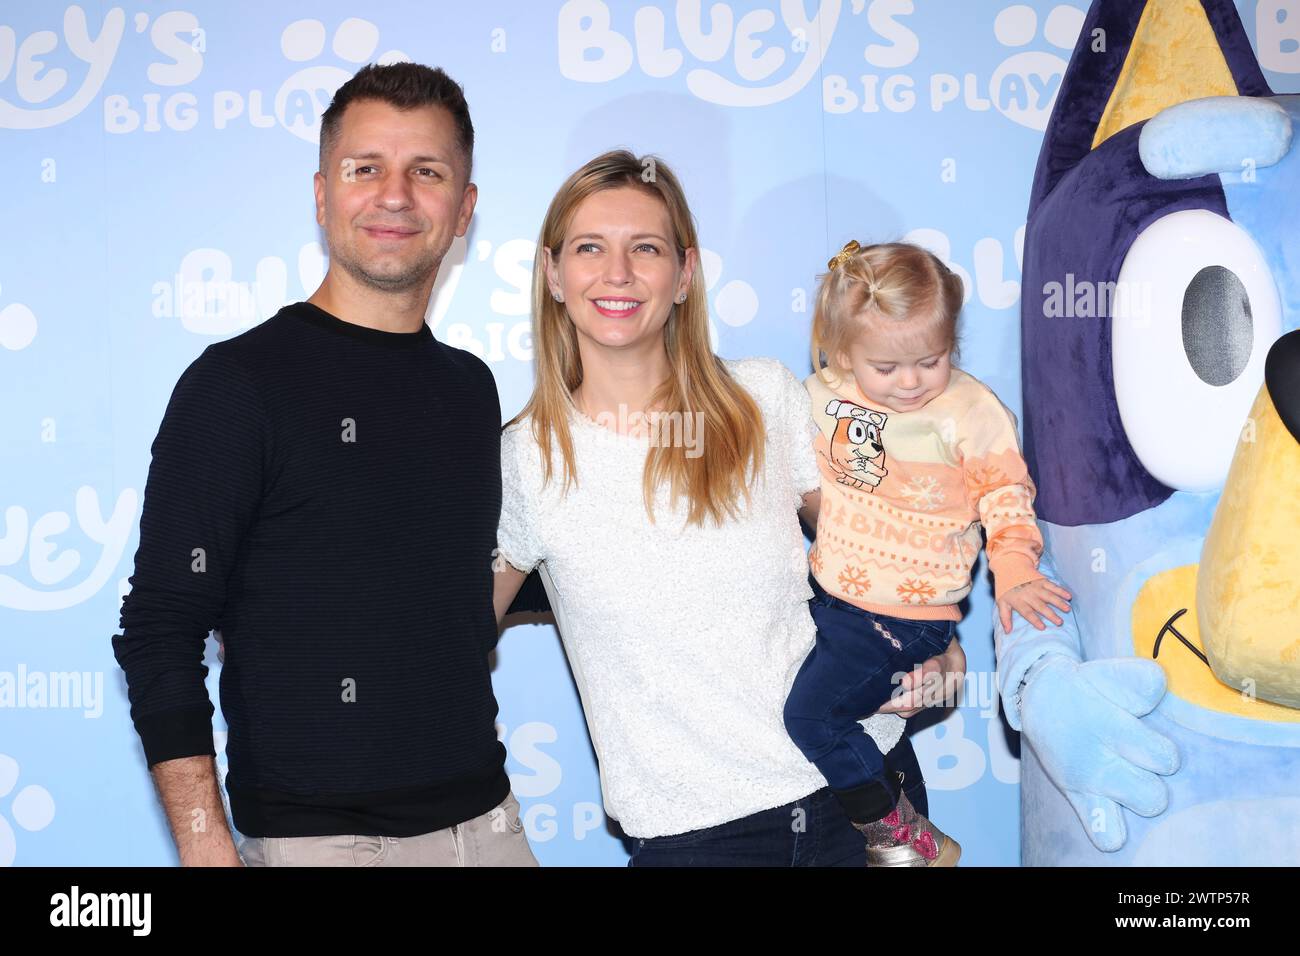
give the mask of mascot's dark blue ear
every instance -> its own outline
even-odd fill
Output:
[[[1030,215],[1059,180],[1086,155],[1116,132],[1149,118],[1168,106],[1202,97],[1239,95],[1272,96],[1232,0],[1093,0],[1059,91],[1038,158],[1030,205]]]

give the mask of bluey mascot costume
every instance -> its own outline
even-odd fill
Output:
[[[1022,362],[1025,447],[1048,553],[1042,567],[1075,596],[1064,626],[1040,632],[1018,617],[1010,635],[994,624],[1004,710],[1022,737],[1022,855],[1025,865],[1300,865],[1300,331],[1300,149],[1292,147],[1300,97],[1271,95],[1231,0],[1098,0],[1086,18],[1046,132],[1033,184],[1023,259]]]

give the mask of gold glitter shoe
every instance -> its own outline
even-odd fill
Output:
[[[900,793],[898,805],[882,820],[868,824],[853,824],[867,839],[867,865],[882,867],[955,867],[960,857],[960,845],[912,807],[905,794]]]

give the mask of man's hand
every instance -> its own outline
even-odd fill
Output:
[[[152,766],[151,770],[177,846],[182,866],[242,866],[243,862],[236,851],[228,825],[217,782],[214,758],[205,755],[162,761]]]
[[[1019,612],[1022,617],[1039,630],[1045,630],[1044,616],[1056,626],[1062,626],[1062,619],[1052,610],[1053,606],[1066,614],[1070,611],[1069,599],[1073,596],[1069,592],[1045,577],[1026,582],[1005,592],[996,602],[1003,630],[1009,633],[1012,629],[1012,611]]]
[[[905,718],[911,717],[925,707],[941,703],[950,706],[956,704],[956,689],[963,683],[966,667],[965,654],[957,640],[953,637],[947,650],[942,654],[927,660],[917,669],[912,670],[903,676],[899,692],[875,712],[880,714],[893,713]]]

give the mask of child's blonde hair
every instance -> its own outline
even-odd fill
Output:
[[[829,271],[820,278],[812,326],[812,362],[814,371],[825,380],[835,380],[849,370],[841,359],[854,339],[877,332],[891,335],[906,348],[933,341],[938,333],[957,357],[957,324],[963,297],[962,280],[930,252],[914,244],[897,242],[861,246],[852,240],[829,263]]]

